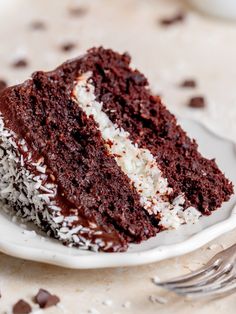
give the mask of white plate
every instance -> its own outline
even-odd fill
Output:
[[[42,235],[31,225],[27,226],[28,230],[36,230],[37,234],[33,237],[23,233],[24,228],[12,222],[8,215],[0,211],[0,251],[12,256],[71,268],[97,268],[139,265],[158,261],[190,252],[198,248],[222,234],[231,230],[236,227],[236,196],[234,195],[229,202],[225,203],[222,207],[210,216],[201,218],[198,224],[191,226],[182,226],[177,230],[163,232],[151,239],[138,245],[132,245],[126,253],[97,253],[66,247],[56,240],[47,238],[42,241]],[[207,158],[215,158],[220,167],[233,182],[236,183],[236,146],[231,142],[217,136],[198,123],[190,120],[181,119],[181,124],[191,137],[196,138],[199,144],[200,150]]]

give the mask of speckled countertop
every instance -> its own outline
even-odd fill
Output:
[[[129,51],[133,58],[133,64],[143,71],[149,79],[154,92],[162,95],[169,108],[179,115],[200,120],[217,133],[234,140],[236,139],[236,94],[235,90],[236,74],[236,24],[203,16],[189,8],[186,3],[179,0],[97,0],[78,1],[46,0],[0,0],[0,78],[11,84],[23,81],[33,71],[39,69],[49,70],[69,58],[76,56],[92,46],[101,45],[121,51]],[[61,307],[54,307],[42,313],[70,313],[74,314],[93,313],[133,314],[150,313],[200,314],[221,313],[235,313],[236,305],[235,295],[217,301],[188,301],[156,288],[151,281],[152,277],[168,278],[197,268],[223,247],[233,244],[236,237],[236,230],[214,241],[214,245],[210,244],[191,254],[159,263],[139,267],[98,270],[70,270],[16,259],[0,254],[0,286],[2,297],[0,301],[0,313],[9,313],[13,303],[21,298],[29,301],[39,288],[45,288],[61,297]],[[187,12],[185,21],[164,28],[159,22],[161,18],[170,16],[183,9]],[[187,106],[188,98],[197,95],[203,95],[208,105],[203,109],[192,109]],[[190,77],[197,81],[198,87],[194,89],[184,89],[179,87],[180,81]],[[159,296],[166,298],[164,304],[150,302],[150,296]],[[26,61],[26,66],[18,67],[12,65],[21,59]],[[71,9],[79,6],[82,10],[78,11],[71,14]]]

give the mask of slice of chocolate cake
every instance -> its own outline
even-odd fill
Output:
[[[125,251],[130,243],[138,243],[155,235],[162,229],[178,228],[181,224],[196,222],[201,214],[209,214],[230,198],[233,191],[232,185],[219,170],[214,160],[207,160],[198,152],[196,142],[188,138],[185,132],[177,125],[175,117],[166,109],[159,98],[151,95],[146,78],[139,71],[129,68],[130,58],[126,53],[122,55],[102,48],[94,48],[80,58],[67,62],[52,72],[35,72],[31,79],[20,85],[4,89],[0,95],[0,198],[13,207],[17,215],[33,222],[51,236],[61,240],[66,244],[86,249],[105,251]]]

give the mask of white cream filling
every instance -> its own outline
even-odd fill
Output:
[[[115,160],[122,170],[129,178],[140,196],[140,204],[151,214],[161,216],[161,225],[166,228],[177,228],[180,224],[187,223],[195,223],[201,215],[199,211],[192,207],[190,207],[184,210],[184,206],[185,200],[184,195],[180,195],[170,202],[168,196],[172,193],[172,189],[168,185],[168,180],[164,178],[155,158],[148,149],[140,148],[129,139],[129,133],[122,128],[120,128],[109,119],[106,113],[102,111],[102,103],[96,102],[95,89],[91,77],[93,73],[87,72],[79,77],[76,83],[73,93],[75,100],[88,117],[91,114],[98,125],[103,138],[106,142],[106,147],[110,154],[114,156]]]

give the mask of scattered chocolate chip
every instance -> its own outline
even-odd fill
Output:
[[[180,85],[180,87],[187,88],[193,88],[197,87],[197,84],[195,80],[191,79],[187,79],[183,81]]]
[[[50,295],[44,307],[45,308],[46,308],[57,305],[60,301],[59,297],[55,295]]]
[[[14,62],[13,62],[12,66],[16,68],[22,68],[27,66],[28,64],[28,63],[25,59],[21,58],[23,59],[19,59]]]
[[[13,314],[27,314],[31,313],[32,309],[30,305],[25,301],[21,299],[21,300],[18,301],[13,307]]]
[[[46,26],[44,22],[40,21],[33,21],[30,25],[31,28],[35,30],[42,30],[46,29]]]
[[[74,43],[70,42],[62,44],[61,48],[64,52],[68,52],[74,49],[76,46]]]
[[[70,9],[69,7],[69,12],[71,16],[78,17],[80,17],[86,15],[87,11],[88,10],[84,7],[71,7]]]
[[[43,289],[40,289],[34,299],[35,303],[39,304],[40,308],[44,308],[45,305],[50,295],[51,294],[47,291]]]
[[[196,96],[198,97],[192,97],[189,101],[188,106],[192,108],[204,108],[206,105],[204,97],[200,96]]]
[[[1,91],[7,87],[7,82],[4,80],[0,79],[0,91]]]
[[[182,22],[184,21],[186,16],[184,12],[179,12],[177,13],[173,16],[172,17],[168,17],[160,19],[160,21],[159,21],[162,26],[168,26],[172,25],[176,23]]]
[[[35,303],[37,303],[40,307],[41,308],[47,308],[55,305],[60,302],[60,298],[55,295],[50,294],[47,290],[41,289],[40,289],[37,294],[34,298]]]

